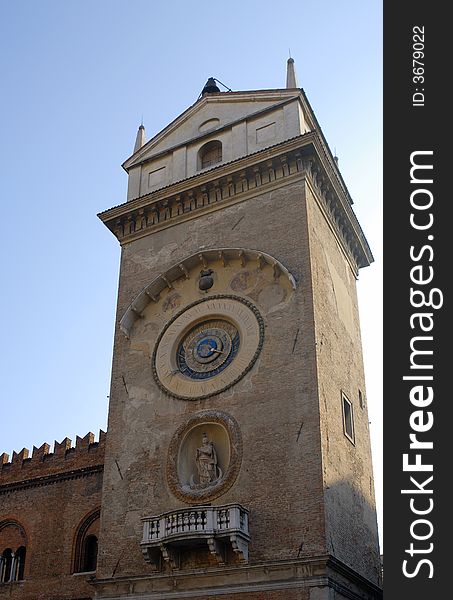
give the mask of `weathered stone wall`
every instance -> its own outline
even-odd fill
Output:
[[[379,580],[379,560],[377,530],[367,408],[355,277],[337,240],[320,210],[311,187],[307,187],[307,200],[313,284],[315,324],[322,438],[323,472],[325,492],[327,539],[329,552],[374,582]],[[343,434],[342,391],[352,404],[355,434],[353,443]],[[359,397],[359,389],[362,395],[362,404]]]
[[[99,576],[142,574],[151,568],[144,563],[139,547],[142,531],[141,518],[185,506],[169,490],[166,479],[167,452],[174,432],[191,415],[201,410],[216,409],[232,414],[240,426],[243,444],[242,464],[236,482],[225,494],[215,500],[216,504],[239,502],[250,509],[250,562],[322,554],[325,547],[321,458],[311,295],[303,180],[300,183],[258,196],[246,202],[155,233],[123,246],[117,322],[142,288],[161,272],[202,248],[225,247],[253,248],[270,254],[282,262],[297,279],[297,287],[288,300],[274,306],[260,305],[259,297],[253,299],[265,320],[265,338],[261,354],[250,372],[237,384],[222,394],[203,400],[185,401],[172,398],[158,388],[151,373],[151,355],[159,330],[147,310],[134,327],[129,341],[118,329],[115,340],[102,518]],[[187,303],[199,293],[195,279],[174,287]],[[174,308],[161,297],[160,302],[168,309],[162,323],[184,304]],[[228,291],[244,297],[252,293],[246,289]],[[214,286],[209,293],[225,293],[223,285]],[[238,273],[245,270],[237,265]]]

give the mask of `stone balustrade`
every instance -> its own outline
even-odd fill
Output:
[[[225,544],[231,544],[231,548],[241,562],[247,562],[248,556],[249,529],[248,524],[248,511],[238,503],[218,506],[200,506],[170,511],[159,515],[143,518],[143,538],[140,545],[145,559],[157,568],[161,557],[173,568],[179,568],[180,561],[179,552],[182,547],[198,546],[202,543],[206,543],[211,554],[215,556],[220,565],[225,563]]]

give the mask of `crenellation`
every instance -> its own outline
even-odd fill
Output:
[[[66,437],[60,442],[55,441],[53,452],[51,452],[49,443],[44,443],[39,447],[34,446],[31,456],[28,448],[24,448],[19,452],[14,451],[10,462],[8,453],[1,453],[0,458],[0,486],[27,478],[42,477],[57,473],[62,473],[91,466],[103,464],[106,435],[105,431],[99,430],[99,440],[95,442],[95,435],[89,431],[84,437],[76,436],[76,444],[73,448],[70,438]]]
[[[19,453],[14,452],[13,450],[12,460],[13,461],[11,461],[13,465],[22,465],[23,461],[29,457],[29,451],[27,448],[23,448]]]
[[[94,439],[95,439],[94,435],[92,432],[88,432],[83,438],[77,435],[76,438],[76,449],[79,450],[88,450],[90,446],[94,443]]]
[[[50,445],[47,443],[43,443],[39,448],[33,445],[32,458],[39,461],[43,461],[45,456],[49,454],[50,450]]]
[[[57,456],[65,456],[66,452],[66,451],[70,449],[72,445],[72,440],[67,437],[66,437],[61,441],[63,442],[58,442],[56,439],[54,442],[54,451],[53,453]]]

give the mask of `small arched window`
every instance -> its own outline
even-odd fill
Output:
[[[16,580],[20,581],[24,579],[25,560],[26,554],[26,548],[23,546],[17,550],[16,555]]]
[[[25,576],[25,562],[27,542],[27,538],[25,530],[21,524],[14,520],[8,519],[0,522],[0,582],[5,583],[23,580]]]
[[[11,548],[6,548],[2,553],[0,559],[0,582],[4,583],[8,582],[12,580],[13,562],[13,558],[14,556]]]
[[[73,573],[96,572],[97,564],[99,525],[100,509],[97,509],[86,516],[78,526],[75,539],[74,552]]]
[[[98,541],[96,535],[88,535],[84,541],[83,555],[82,564],[82,571],[87,572],[95,571],[97,566]]]
[[[222,161],[222,146],[221,142],[217,140],[213,140],[204,145],[199,151],[198,158],[198,166],[199,170],[204,169],[219,163]]]

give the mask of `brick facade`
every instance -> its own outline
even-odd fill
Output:
[[[15,552],[21,546],[26,547],[25,568],[22,581],[0,583],[0,598],[4,595],[22,600],[54,600],[92,598],[92,588],[87,581],[88,575],[75,573],[84,566],[76,555],[77,546],[83,542],[87,535],[98,535],[105,445],[105,434],[101,431],[99,441],[95,443],[93,433],[77,440],[76,446],[72,448],[70,439],[55,444],[54,452],[50,454],[48,444],[35,448],[30,459],[26,450],[13,455],[11,463],[4,454],[0,468],[0,553],[9,547]]]

